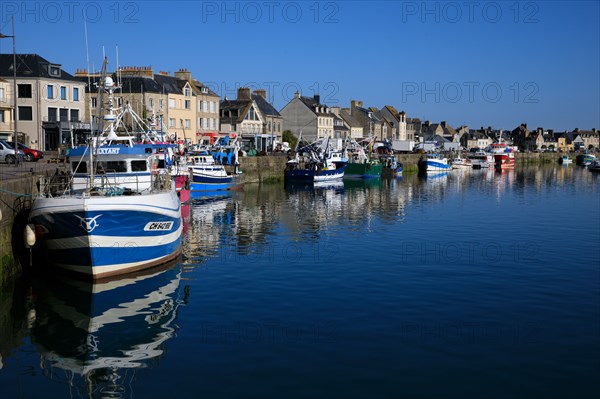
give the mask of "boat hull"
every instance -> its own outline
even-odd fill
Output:
[[[383,169],[383,165],[379,163],[371,164],[373,163],[348,163],[346,166],[343,177],[346,178],[367,179],[380,177]]]
[[[287,181],[320,182],[342,179],[344,176],[346,166],[344,165],[335,169],[327,170],[299,169],[293,169],[285,171],[285,176]]]
[[[35,226],[36,240],[43,251],[45,260],[52,266],[93,279],[108,277],[145,269],[162,264],[176,257],[180,253],[181,247],[182,224],[179,198],[174,190],[144,195],[118,196],[66,196],[50,198],[38,198],[34,203],[30,213],[30,222]]]

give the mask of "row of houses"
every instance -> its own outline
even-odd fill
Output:
[[[565,151],[591,146],[599,148],[599,133],[594,129],[585,131],[577,129],[570,132],[556,132],[541,128],[531,131],[523,123],[512,131],[494,130],[490,127],[473,130],[466,126],[455,128],[445,121],[434,123],[410,117],[388,104],[381,108],[367,107],[359,100],[352,100],[347,108],[325,105],[318,94],[308,97],[298,92],[279,112],[268,100],[268,93],[261,89],[239,88],[235,99],[221,98],[183,67],[172,75],[163,71],[155,72],[152,67],[125,66],[112,73],[112,78],[122,86],[117,98],[118,106],[129,106],[144,119],[154,118],[169,132],[196,143],[212,141],[221,135],[237,135],[245,146],[261,151],[270,151],[275,141],[281,141],[285,130],[309,140],[328,137],[336,139],[352,138],[358,140],[369,137],[392,142],[407,150],[412,150],[417,143],[434,142],[440,147],[448,149],[483,148],[500,139],[506,140],[524,149],[533,150],[547,147]],[[80,68],[72,76],[58,64],[50,62],[36,54],[18,54],[13,66],[13,54],[0,54],[0,139],[12,139],[15,131],[15,115],[17,124],[17,140],[37,149],[54,150],[64,145],[84,143],[99,124],[100,105],[96,87],[101,75]],[[14,104],[14,68],[16,68],[16,110]]]

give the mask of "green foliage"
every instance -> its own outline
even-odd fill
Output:
[[[291,131],[287,130],[285,130],[282,134],[282,141],[287,142],[288,142],[291,149],[293,150],[296,146],[298,139]]]

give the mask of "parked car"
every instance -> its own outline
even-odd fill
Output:
[[[9,143],[4,140],[0,140],[0,162],[3,162],[13,164],[22,161],[24,154],[21,150],[15,150],[13,146]]]
[[[16,147],[23,152],[25,161],[30,161],[28,162],[36,161],[36,162],[44,157],[42,151],[32,149],[28,147],[21,143],[16,143],[17,145]],[[9,142],[10,145],[14,148],[15,148],[15,143],[13,142]]]

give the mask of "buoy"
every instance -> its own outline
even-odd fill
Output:
[[[30,248],[34,246],[36,241],[35,230],[35,226],[32,224],[27,224],[24,230],[24,239],[26,248]]]

